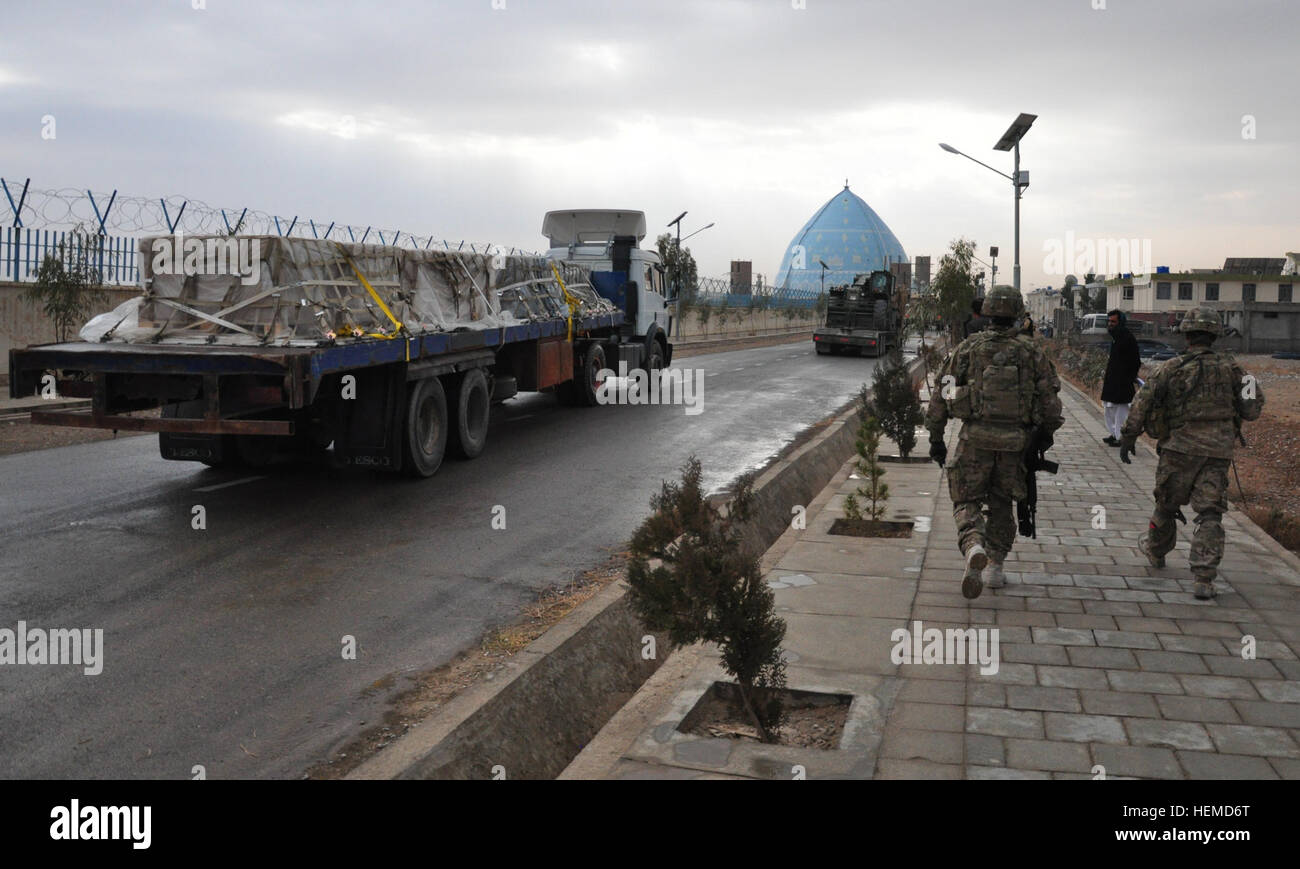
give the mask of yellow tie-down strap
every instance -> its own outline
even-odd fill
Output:
[[[390,340],[395,339],[407,331],[404,325],[398,320],[361,271],[351,256],[346,252],[341,243],[336,243],[339,253],[351,268],[360,282],[390,321],[394,329],[393,334],[373,333],[364,333],[366,337],[380,338]],[[409,361],[410,344],[409,339],[406,343],[406,361]]]
[[[555,278],[561,289],[569,308],[568,327],[567,340],[572,341],[573,337],[573,316],[580,304],[569,292],[566,287],[557,267],[554,262],[550,263]]]

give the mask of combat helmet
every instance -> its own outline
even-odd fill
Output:
[[[1018,318],[1024,313],[1024,302],[1020,292],[1012,287],[1003,285],[995,287],[986,296],[982,310],[983,316],[998,318]]]
[[[1217,311],[1207,307],[1197,307],[1190,310],[1179,325],[1178,331],[1184,334],[1195,331],[1207,332],[1217,337],[1222,336],[1223,328],[1221,320]]]

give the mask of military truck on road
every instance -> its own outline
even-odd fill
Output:
[[[830,288],[825,322],[813,335],[816,352],[821,355],[836,354],[851,350],[861,355],[880,356],[901,345],[903,299],[895,289],[895,277],[891,272],[879,270],[856,276],[851,284],[837,286]]]

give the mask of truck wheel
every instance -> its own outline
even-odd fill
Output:
[[[652,374],[663,369],[665,355],[662,343],[657,338],[651,341],[647,351],[648,353],[645,366],[647,372]]]
[[[490,396],[486,377],[481,369],[470,369],[461,379],[457,393],[457,398],[449,430],[453,437],[452,446],[453,452],[462,458],[471,459],[481,454],[485,445],[490,413]]]
[[[279,438],[272,436],[244,435],[236,435],[235,439],[236,451],[241,463],[251,468],[264,468],[270,465],[274,460],[278,451]]]
[[[403,435],[403,459],[404,470],[409,476],[430,478],[438,469],[444,456],[448,437],[448,418],[446,398],[442,385],[437,377],[428,377],[415,382],[410,388]]]
[[[828,355],[831,351],[830,347],[822,343],[815,343],[815,350],[818,355]]]
[[[603,379],[599,376],[599,372],[607,368],[605,351],[601,344],[592,342],[584,353],[582,371],[578,372],[580,379],[574,380],[578,390],[579,403],[585,406],[595,406],[600,403],[598,399],[598,391],[603,384]]]

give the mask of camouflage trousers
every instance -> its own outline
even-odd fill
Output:
[[[1027,497],[1026,476],[1022,453],[975,448],[961,439],[949,466],[949,484],[960,548],[964,555],[975,544],[981,544],[994,562],[1001,563],[1014,544],[1017,526],[1013,512],[1013,501]]]
[[[1195,528],[1189,562],[1194,578],[1211,582],[1215,576],[1224,551],[1224,533],[1220,518],[1227,509],[1226,494],[1230,459],[1197,456],[1162,448],[1157,468],[1154,493],[1155,507],[1148,530],[1150,551],[1155,556],[1163,556],[1175,548],[1177,533],[1176,514],[1181,506],[1189,503],[1195,514]]]

